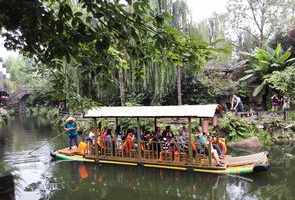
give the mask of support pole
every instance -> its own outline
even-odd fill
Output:
[[[116,117],[115,120],[115,129],[117,129],[118,123],[118,117]]]
[[[137,135],[138,149],[138,162],[140,163],[142,162],[141,149],[141,142],[140,127],[140,122],[138,116],[137,119]]]
[[[189,155],[189,161],[188,159],[189,164],[191,164],[193,159],[191,158],[193,157],[192,154],[192,139],[191,137],[192,133],[191,118],[190,116],[188,119],[188,127],[189,125],[188,130],[188,135],[189,133],[188,138],[189,142],[188,140]]]
[[[212,150],[211,152],[212,148],[212,141],[211,140],[209,141],[208,150],[209,166],[212,166]],[[205,122],[206,128],[206,132],[207,130],[206,134],[209,138],[210,135],[208,131],[209,125],[208,119],[206,119],[206,124]]]
[[[211,153],[212,144],[210,140],[209,142],[208,148],[208,152],[209,156],[208,154],[209,162],[209,166],[212,166],[212,151]]]
[[[154,121],[154,130],[156,134],[157,122],[157,118],[155,116]]]
[[[93,123],[96,131],[95,132],[95,145],[94,143],[95,147],[95,160],[98,160],[98,145],[97,144],[98,132],[96,128],[97,123],[97,119],[95,118],[93,118]]]

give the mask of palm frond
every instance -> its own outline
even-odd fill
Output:
[[[258,86],[257,86],[253,92],[252,96],[255,97],[260,94],[263,90],[266,84],[266,82],[264,81]]]

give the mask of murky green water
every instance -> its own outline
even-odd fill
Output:
[[[243,199],[247,200],[264,199],[295,199],[295,156],[295,148],[292,146],[276,146],[271,149],[272,168],[269,172],[245,176],[214,175],[154,169],[146,169],[134,167],[106,166],[99,166],[92,164],[83,164],[75,162],[61,161],[51,162],[49,152],[54,149],[61,146],[66,140],[66,136],[60,137],[53,141],[48,140],[57,135],[44,120],[23,119],[12,122],[7,128],[1,130],[0,137],[0,159],[8,161],[13,166],[17,168],[17,173],[20,177],[17,188],[17,199],[24,200],[36,200],[40,199],[61,200],[88,200],[105,199],[109,200],[116,199],[126,200],[155,199],[167,200],[176,199],[227,199],[236,200]],[[42,144],[44,146],[31,154],[28,152]]]

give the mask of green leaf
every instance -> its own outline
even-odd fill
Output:
[[[260,84],[260,85],[256,87],[252,95],[254,97],[255,97],[262,92],[266,84],[265,80],[264,82]]]
[[[255,75],[253,74],[249,74],[245,76],[238,80],[241,81],[245,81],[249,79]]]

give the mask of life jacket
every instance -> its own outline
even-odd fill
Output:
[[[87,143],[81,141],[78,146],[78,154],[81,155],[85,155],[86,152],[87,154]]]
[[[193,151],[197,151],[197,144],[194,142],[190,143],[192,144],[192,149]]]
[[[133,146],[133,141],[132,136],[128,135],[123,145],[124,150],[128,153],[130,152]]]
[[[104,135],[102,134],[101,133],[99,137],[98,135],[97,141],[97,145],[101,148],[104,149],[105,145],[104,144]]]
[[[218,144],[220,148],[224,155],[226,155],[227,151],[227,147],[225,141],[225,139],[223,138],[219,138],[218,140]]]

